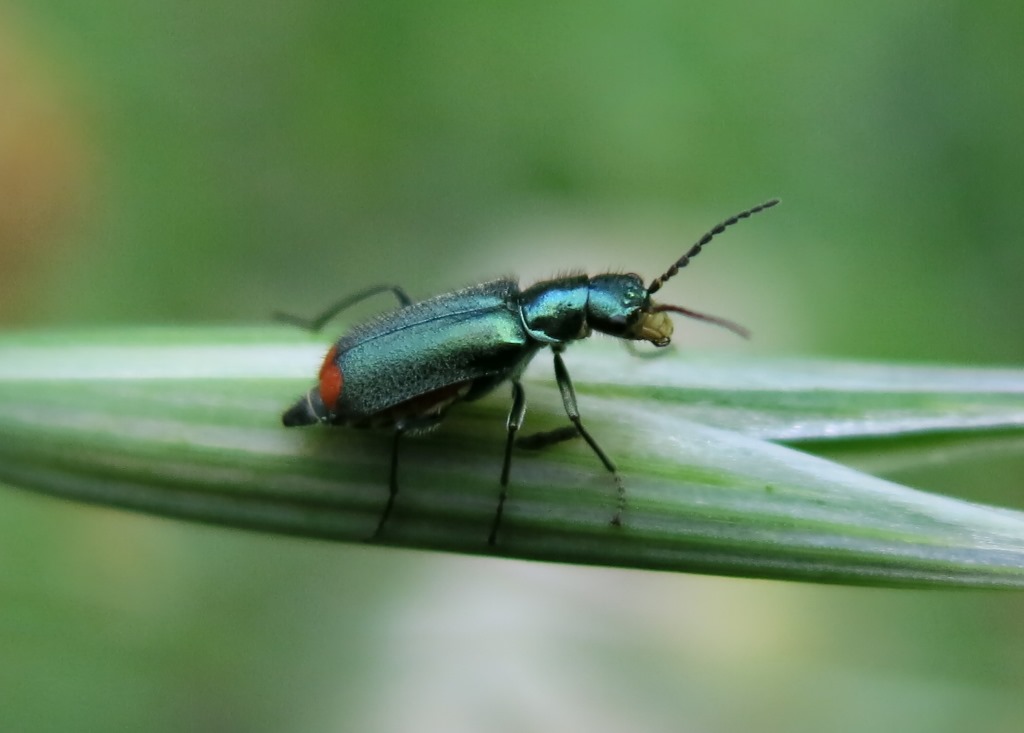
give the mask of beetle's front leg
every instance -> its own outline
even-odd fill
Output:
[[[568,371],[561,356],[561,352],[564,347],[552,347],[554,358],[554,367],[556,379],[561,395],[566,414],[577,430],[601,461],[605,467],[612,475],[617,488],[617,504],[615,513],[610,523],[615,526],[621,526],[621,516],[625,506],[625,490],[620,477],[614,464],[584,427],[581,421],[575,394]]]
[[[512,450],[515,443],[515,437],[521,426],[525,416],[526,408],[525,394],[520,381],[512,381],[512,404],[507,421],[507,437],[500,484],[501,488],[497,507],[488,541],[489,545],[494,546],[502,515],[504,504],[506,500],[510,469]]]
[[[669,345],[666,347],[662,347],[652,351],[648,350],[640,350],[637,346],[635,341],[631,340],[621,340],[620,342],[632,357],[644,359],[655,359],[667,356],[672,355],[675,350],[675,345]]]

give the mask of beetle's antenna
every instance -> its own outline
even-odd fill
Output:
[[[742,220],[778,204],[780,200],[776,198],[737,214],[720,223],[704,235],[693,245],[689,251],[685,254],[662,275],[654,280],[646,290],[649,295],[658,291],[666,281],[675,276],[681,268],[685,267],[693,257],[700,253],[703,247],[724,230]]]

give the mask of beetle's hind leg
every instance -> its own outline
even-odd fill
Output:
[[[379,538],[386,523],[392,511],[398,492],[398,463],[399,445],[401,438],[405,432],[404,428],[400,427],[395,429],[393,438],[389,480],[389,494],[385,507],[380,516],[375,530],[369,541],[375,541]]]
[[[399,302],[399,307],[404,308],[412,304],[412,300],[401,287],[394,285],[378,285],[363,290],[346,297],[336,302],[312,319],[308,319],[287,313],[277,312],[273,313],[275,320],[291,324],[312,332],[318,332],[331,320],[346,309],[377,294],[391,291]]]
[[[379,517],[377,526],[373,534],[368,541],[376,541],[380,536],[393,510],[399,489],[398,475],[399,459],[399,445],[402,438],[406,433],[413,435],[422,434],[430,431],[437,427],[443,418],[443,413],[437,413],[418,417],[396,423],[393,439],[389,478],[389,495],[383,511]]]
[[[611,473],[617,489],[617,503],[615,512],[610,523],[614,526],[621,526],[621,519],[625,506],[625,490],[618,472],[614,464],[584,427],[581,421],[574,389],[567,369],[560,353],[562,349],[553,347],[555,377],[559,388],[566,413],[575,428],[584,439],[606,468]]]

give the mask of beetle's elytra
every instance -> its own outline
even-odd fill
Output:
[[[399,308],[352,328],[330,348],[320,369],[318,383],[282,415],[285,427],[319,424],[382,427],[394,430],[388,495],[373,537],[380,535],[393,509],[398,490],[398,449],[402,435],[427,432],[437,427],[453,405],[478,399],[509,380],[512,392],[498,502],[487,542],[495,544],[506,498],[513,446],[525,415],[526,403],[520,376],[537,351],[549,346],[553,353],[555,377],[571,427],[522,438],[519,444],[537,448],[580,435],[612,475],[618,490],[617,507],[610,523],[620,525],[625,496],[623,486],[614,464],[582,424],[572,383],[561,354],[570,342],[586,338],[596,331],[629,341],[647,341],[659,347],[669,345],[674,326],[667,313],[676,313],[722,326],[745,336],[747,331],[732,322],[673,305],[654,303],[650,297],[727,227],[779,203],[773,199],[726,219],[708,232],[663,274],[646,286],[637,274],[570,275],[534,284],[522,291],[514,279],[495,280],[414,303],[398,286],[376,286],[339,301],[311,321],[285,315],[285,319],[317,332],[342,310],[374,294],[391,291],[399,301]]]

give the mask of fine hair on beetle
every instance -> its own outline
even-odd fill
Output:
[[[569,343],[589,337],[595,331],[623,339],[627,344],[643,340],[662,348],[670,343],[674,327],[668,315],[673,313],[722,327],[747,338],[748,330],[731,321],[673,304],[655,303],[651,297],[728,227],[780,203],[776,198],[727,218],[706,233],[670,267],[647,285],[634,273],[607,273],[591,276],[578,272],[566,273],[522,289],[514,278],[501,278],[415,302],[397,285],[376,285],[339,300],[312,319],[278,314],[280,319],[317,333],[341,311],[374,295],[391,292],[400,307],[353,326],[332,345],[322,363],[316,384],[281,416],[286,427],[320,424],[339,426],[389,428],[393,431],[388,495],[369,540],[380,539],[399,494],[399,448],[402,437],[436,429],[452,406],[481,398],[503,383],[511,383],[512,402],[506,423],[506,436],[497,503],[492,516],[488,544],[496,544],[508,494],[513,446],[535,450],[581,436],[616,483],[616,505],[609,524],[622,526],[626,492],[614,463],[582,424],[574,388],[562,355]],[[526,396],[520,377],[534,356],[545,347],[552,351],[555,379],[570,426],[522,437],[518,435],[526,414]]]

